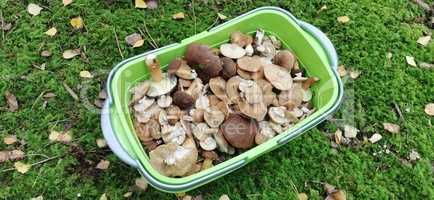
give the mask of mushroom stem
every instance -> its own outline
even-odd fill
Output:
[[[150,72],[152,81],[156,82],[160,82],[163,78],[163,75],[160,66],[160,62],[157,60],[156,55],[152,54],[147,56],[145,61],[147,65]]]

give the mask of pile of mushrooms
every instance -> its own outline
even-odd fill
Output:
[[[201,44],[194,43],[189,45],[183,58],[176,58],[168,66],[166,72],[162,72],[160,64],[155,55],[150,55],[145,58],[145,63],[151,77],[132,88],[131,110],[134,115],[134,125],[137,135],[149,153],[150,162],[157,171],[164,175],[174,177],[184,177],[209,168],[221,162],[226,158],[263,143],[286,130],[299,121],[315,111],[311,103],[312,95],[310,88],[318,79],[314,77],[304,77],[296,57],[291,51],[282,49],[282,43],[274,36],[268,36],[261,30],[257,30],[255,37],[239,32],[232,33],[230,43],[223,44],[217,49]]]

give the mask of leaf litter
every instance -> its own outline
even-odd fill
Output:
[[[434,116],[434,103],[427,103],[429,104],[425,105],[425,109],[424,110],[426,114],[430,116]]]
[[[17,111],[19,107],[18,102],[15,95],[9,91],[6,91],[5,93],[5,97],[7,102],[8,108],[9,111],[13,112]]]
[[[32,15],[35,16],[39,15],[41,11],[43,8],[36,4],[32,3],[30,3],[27,7],[27,12]]]
[[[7,145],[10,145],[16,143],[18,141],[16,135],[7,135],[3,138],[3,142]]]
[[[105,170],[109,168],[108,167],[110,166],[110,161],[106,160],[100,160],[100,161],[96,166],[97,169]]]
[[[52,142],[58,142],[66,144],[70,143],[72,140],[72,136],[70,132],[70,131],[63,132],[59,132],[54,130],[52,130],[49,135],[49,140]]]
[[[26,164],[20,161],[16,162],[14,164],[15,169],[19,172],[23,174],[27,173],[30,170],[31,166],[30,164]]]
[[[9,150],[11,151],[6,150],[4,151],[0,151],[0,163],[2,163],[8,161],[12,161],[19,160],[23,159],[25,155],[23,151],[19,150]]]
[[[58,30],[54,27],[52,27],[46,31],[45,34],[52,37],[56,35],[57,31]]]
[[[396,124],[386,122],[382,124],[384,125],[383,126],[384,130],[389,131],[387,132],[392,133],[396,134],[400,132],[400,126]]]

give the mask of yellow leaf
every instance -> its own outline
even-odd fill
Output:
[[[30,3],[27,8],[28,13],[29,13],[34,16],[39,15],[41,11],[43,8],[42,9],[39,5],[31,3]]]
[[[80,72],[80,77],[85,78],[93,78],[93,75],[88,71],[85,70]]]
[[[72,137],[69,131],[65,132],[61,132],[55,131],[54,130],[50,132],[49,139],[50,141],[55,142],[67,143],[71,142],[72,138]]]
[[[17,162],[15,162],[14,165],[15,169],[19,172],[23,174],[24,174],[30,170],[31,166],[31,165],[23,163],[19,161]]]
[[[107,146],[107,143],[105,139],[99,138],[97,140],[96,138],[96,143],[99,148],[103,148]]]
[[[185,14],[182,12],[180,12],[175,14],[171,17],[174,19],[184,19],[185,18]]]
[[[57,31],[58,30],[54,27],[53,27],[49,29],[44,33],[49,36],[53,36],[56,35]]]
[[[350,70],[349,74],[352,79],[355,79],[359,77],[361,73],[361,71],[355,70]]]
[[[68,49],[70,50],[65,50],[63,53],[63,58],[66,59],[70,59],[76,56],[81,54],[81,50],[79,49]]]
[[[419,38],[418,37],[417,43],[421,44],[421,45],[425,46],[429,43],[431,39],[431,35],[427,35],[429,36],[423,36]]]
[[[147,8],[146,2],[143,0],[135,0],[135,7],[138,8]]]
[[[73,17],[70,21],[70,23],[75,29],[79,29],[83,28],[83,19],[79,16],[74,18]]]
[[[308,200],[308,197],[306,193],[299,193],[298,196],[298,200]]]
[[[230,200],[229,196],[226,194],[222,194],[224,195],[220,196],[219,200]]]
[[[146,191],[146,190],[148,187],[148,182],[143,178],[136,178],[135,180],[135,184],[138,188],[144,190],[142,191]]]
[[[339,16],[341,17],[337,17],[337,21],[341,23],[346,23],[350,21],[350,18],[347,16]]]
[[[339,65],[338,68],[338,72],[340,76],[341,77],[345,76],[347,73],[347,72],[344,65]]]
[[[5,136],[3,140],[5,144],[9,145],[13,144],[17,142],[17,138],[16,135],[8,135],[6,136]]]
[[[426,105],[424,110],[426,114],[430,116],[434,116],[434,103],[430,103]]]
[[[227,16],[224,15],[220,13],[217,13],[218,16],[220,20],[224,20],[227,19]]]
[[[72,3],[74,1],[72,0],[63,0],[63,5],[66,6]]]
[[[415,67],[417,67],[417,65],[414,59],[414,57],[410,56],[406,56],[405,59],[406,57],[406,61],[408,65]]]
[[[143,46],[144,42],[144,40],[142,39],[140,39],[136,41],[133,46],[134,48]]]
[[[107,160],[102,160],[97,164],[96,168],[99,169],[104,170],[108,169],[108,168],[110,164],[111,163]]]

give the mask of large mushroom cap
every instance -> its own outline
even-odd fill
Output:
[[[233,146],[237,148],[244,149],[248,149],[254,145],[254,139],[258,129],[257,122],[253,120],[249,120],[237,114],[232,114],[228,116],[228,118],[222,125],[220,128],[226,140]]]
[[[201,79],[208,79],[213,77],[218,76],[218,75],[222,69],[223,64],[219,57],[213,53],[213,52],[209,47],[205,45],[197,44],[193,43],[188,46],[187,49],[185,56],[186,62],[187,60],[188,65],[192,66],[196,66],[199,74],[198,74]],[[207,82],[207,80],[203,81]]]
[[[147,96],[152,97],[157,97],[168,93],[174,89],[177,83],[177,78],[173,76],[168,76],[168,74],[164,73],[163,72],[163,77],[161,81],[157,82],[150,80],[148,80],[150,86],[148,91],[147,92]]]
[[[274,63],[275,64],[285,68],[285,69],[290,70],[292,69],[296,60],[295,56],[289,51],[287,50],[282,50],[284,51],[279,51],[274,57],[273,59]]]
[[[161,145],[149,153],[151,165],[159,172],[164,175],[173,177],[186,175],[190,171],[191,171],[193,167],[196,162],[198,155],[197,149],[188,148],[178,145],[174,143],[170,143],[168,144]]]
[[[293,107],[298,107],[302,103],[304,96],[305,91],[300,84],[293,84],[293,85],[290,89],[286,91],[282,91],[278,96],[279,100],[279,104],[287,107],[289,102],[292,106]]]
[[[253,104],[251,104],[245,101],[240,101],[238,104],[238,106],[242,114],[243,114],[246,116],[250,117],[259,121],[262,121],[266,115],[267,111],[267,107],[264,102],[257,103]]]
[[[243,57],[246,53],[245,49],[235,44],[222,44],[220,47],[220,53],[225,56],[229,58],[236,59]]]
[[[217,97],[223,101],[228,102],[228,98],[226,94],[226,81],[221,77],[214,77],[216,78],[211,78],[209,81],[209,86],[211,90]]]
[[[276,88],[280,90],[287,90],[291,89],[293,81],[291,76],[289,72],[283,68],[273,64],[268,64],[264,66],[264,75],[267,80]]]
[[[228,79],[236,75],[237,71],[236,63],[230,58],[226,57],[222,57],[221,60],[223,64],[223,70],[222,68],[221,74],[223,78]]]
[[[243,70],[250,72],[258,72],[263,66],[263,60],[261,57],[257,56],[249,57],[250,56],[245,56],[237,60],[238,67]]]

